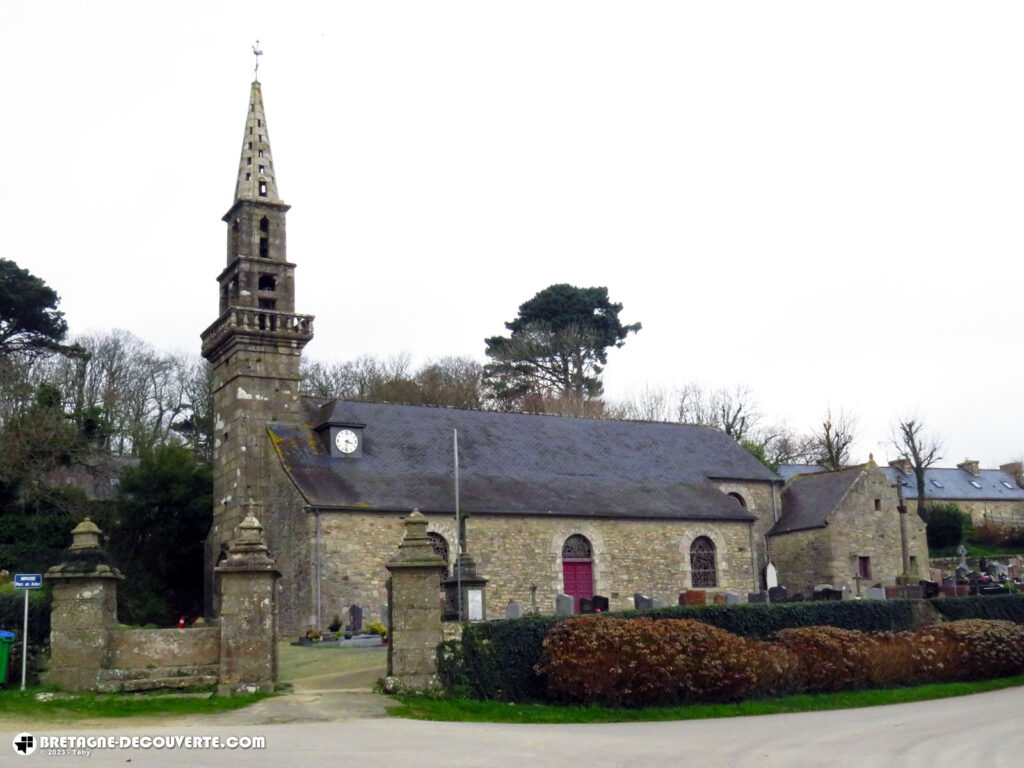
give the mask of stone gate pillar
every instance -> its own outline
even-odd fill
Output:
[[[220,594],[221,653],[219,675],[219,692],[223,694],[236,692],[273,691],[277,676],[277,637],[276,582],[281,575],[269,554],[263,536],[263,528],[251,512],[236,529],[236,538],[230,541],[226,559],[214,570],[219,578]]]
[[[99,670],[107,665],[109,652],[109,633],[117,624],[117,583],[124,578],[118,570],[112,566],[106,553],[100,546],[100,529],[87,517],[72,530],[73,541],[62,561],[47,571],[45,578],[53,583],[53,599],[51,611],[51,648],[50,667],[44,678],[46,683],[67,690],[96,690]]]
[[[436,648],[442,640],[441,607],[441,579],[447,569],[446,563],[434,551],[426,532],[427,520],[416,508],[405,522],[406,531],[398,553],[386,566],[391,575],[390,608],[388,675],[399,689],[411,691],[427,691],[437,687],[436,670]]]

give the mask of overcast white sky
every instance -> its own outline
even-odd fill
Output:
[[[1024,194],[1024,4],[1017,2],[481,2],[6,2],[0,10],[2,252],[58,290],[73,333],[126,328],[160,349],[198,352],[200,332],[216,318],[218,273],[225,263],[223,214],[232,202],[256,38],[264,51],[260,72],[280,194],[290,205],[287,252],[297,265],[297,309],[317,316],[309,356],[327,361],[410,351],[418,362],[451,353],[483,358],[483,338],[502,332],[520,303],[554,282],[605,286],[642,331],[610,356],[605,379],[608,397],[696,380],[709,387],[746,385],[769,417],[806,431],[830,404],[859,416],[855,459],[888,458],[887,438],[896,414],[915,412],[945,440],[944,466],[972,457],[991,467],[1024,454],[1020,329]]]

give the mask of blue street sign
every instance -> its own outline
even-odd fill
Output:
[[[30,589],[37,589],[42,587],[42,574],[15,574],[13,588]]]

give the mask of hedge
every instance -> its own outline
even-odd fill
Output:
[[[532,616],[519,619],[492,621],[466,625],[460,641],[450,641],[441,645],[438,654],[439,679],[450,695],[509,701],[544,700],[546,682],[534,669],[540,663],[544,636],[568,617]],[[655,619],[693,619],[747,638],[766,639],[783,629],[812,626],[828,626],[867,632],[890,632],[907,630],[915,626],[915,613],[910,600],[873,600],[869,601],[831,601],[776,604],[735,604],[661,608],[640,613],[633,611],[600,614],[612,618],[648,617]]]
[[[932,600],[931,603],[946,621],[969,619],[1005,620],[1024,624],[1024,595],[1016,594],[1007,595],[977,596],[949,599]]]
[[[1014,622],[973,619],[937,624],[912,631],[869,633],[824,626],[783,629],[770,641],[742,637],[695,620],[638,618],[620,619],[590,617],[571,619],[554,628],[545,639],[541,664],[551,701],[633,707],[726,701],[799,693],[833,692],[872,687],[887,688],[931,682],[979,680],[1024,674],[1024,625]]]
[[[49,589],[38,589],[29,591],[29,630],[30,646],[48,644],[50,629],[51,597]],[[19,643],[23,631],[24,619],[25,590],[14,589],[12,581],[0,586],[0,629],[15,633]]]

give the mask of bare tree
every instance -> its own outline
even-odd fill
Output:
[[[418,369],[414,369],[409,355],[404,353],[387,358],[378,358],[368,355],[340,363],[304,362],[301,371],[301,386],[304,393],[317,397],[349,400],[445,406],[464,408],[481,408],[483,400],[483,366],[469,357],[446,357],[429,361]]]
[[[830,470],[838,470],[848,465],[850,449],[855,437],[856,418],[846,411],[841,409],[835,416],[828,406],[820,428],[812,433],[814,457],[817,462]]]
[[[915,416],[899,418],[892,432],[891,443],[901,458],[909,462],[914,471],[917,485],[918,513],[922,512],[925,506],[925,471],[941,459],[941,440],[926,433],[919,418]]]

